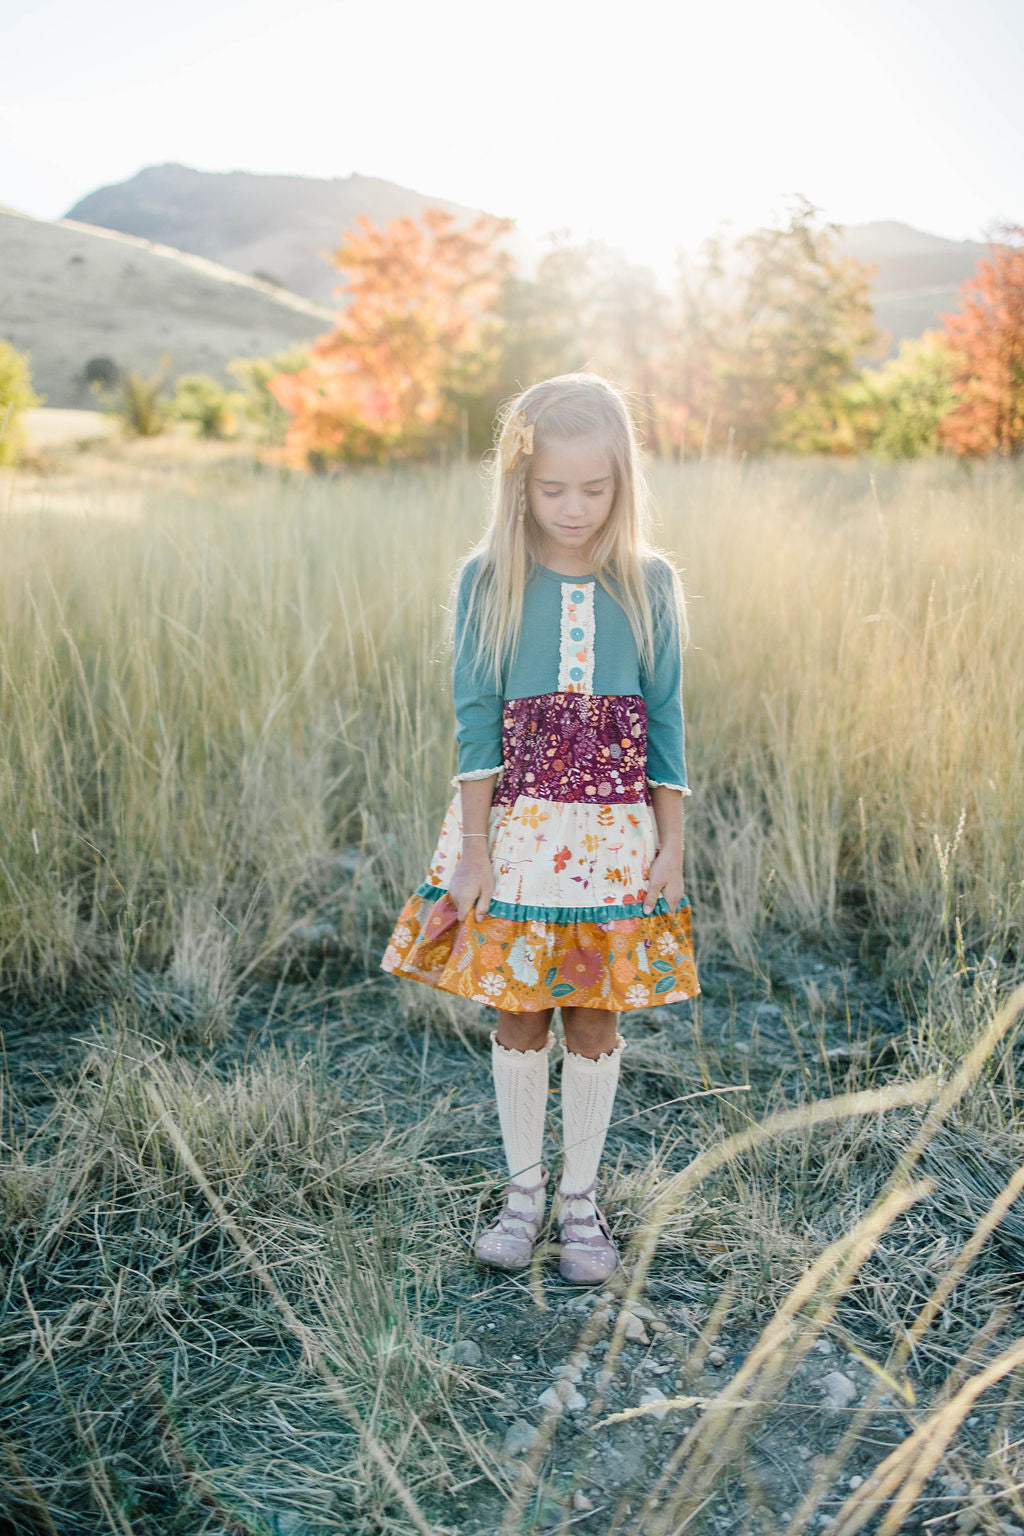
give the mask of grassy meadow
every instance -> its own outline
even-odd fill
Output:
[[[306,479],[222,457],[150,460],[128,492],[123,451],[105,489],[103,448],[93,450],[85,516],[70,516],[77,465],[10,484],[0,515],[0,1529],[56,1535],[568,1532],[662,1536],[709,1531],[1024,1530],[1024,1355],[1019,1298],[1024,1270],[1024,1126],[1016,1090],[1024,921],[1024,462],[711,461],[650,466],[660,545],[676,558],[687,590],[685,872],[703,994],[691,1003],[623,1016],[629,1045],[602,1167],[602,1199],[625,1260],[600,1294],[565,1286],[546,1246],[528,1276],[481,1269],[469,1247],[496,1210],[505,1175],[490,1076],[487,1011],[379,973],[378,960],[401,900],[423,878],[456,767],[443,610],[452,563],[481,529],[484,483],[473,463]],[[555,1059],[547,1134],[557,1167],[560,1117]]]

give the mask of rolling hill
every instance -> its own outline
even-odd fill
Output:
[[[329,327],[333,310],[196,255],[152,241],[66,219],[46,221],[0,207],[0,334],[20,351],[29,351],[32,385],[50,407],[97,407],[84,372],[90,359],[108,357],[122,369],[153,373],[167,355],[170,375],[202,371],[234,384],[224,365],[235,356],[268,356],[309,342]]]
[[[144,168],[128,181],[97,189],[75,204],[66,217],[159,241],[207,257],[245,274],[265,277],[316,302],[337,307],[336,289],[341,276],[327,257],[361,213],[380,227],[402,215],[418,219],[426,206],[441,207],[462,223],[471,222],[479,212],[441,197],[430,197],[382,179],[354,174],[345,178],[322,179],[293,175],[260,175],[244,172],[202,172],[176,163]],[[506,245],[520,263],[532,258],[530,244],[514,231]]]

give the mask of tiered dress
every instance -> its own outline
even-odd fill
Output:
[[[381,962],[382,969],[508,1012],[528,1012],[562,1004],[621,1011],[684,1000],[700,992],[693,956],[690,906],[686,897],[674,913],[662,895],[649,915],[644,913],[645,886],[658,845],[650,788],[663,783],[687,793],[679,631],[668,566],[652,557],[645,574],[655,621],[655,663],[648,676],[641,668],[633,632],[623,607],[594,575],[571,578],[535,562],[527,580],[520,642],[499,692],[474,662],[475,608],[468,600],[479,557],[463,569],[456,606],[454,688],[459,771],[452,783],[498,774],[487,830],[494,885],[487,916],[477,920],[474,906],[460,923],[448,889],[462,849],[461,789],[448,805],[426,879],[404,904]]]

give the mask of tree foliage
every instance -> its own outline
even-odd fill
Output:
[[[874,326],[867,265],[836,251],[841,226],[817,220],[818,210],[804,198],[797,199],[784,226],[757,230],[738,241],[741,277],[720,372],[724,411],[737,450],[755,453],[776,451],[827,452],[841,445],[841,393],[858,374],[857,356],[879,351],[886,340]]]
[[[1024,436],[1024,250],[1000,245],[965,290],[965,311],[877,367],[889,339],[874,326],[869,266],[839,251],[840,225],[823,220],[813,202],[797,195],[776,222],[736,238],[719,229],[691,259],[681,253],[666,293],[649,267],[634,264],[601,241],[574,242],[559,231],[531,277],[521,274],[498,244],[512,223],[483,215],[463,229],[443,210],[427,209],[419,223],[406,217],[378,230],[364,218],[334,253],[349,301],[331,332],[314,343],[305,359],[261,376],[267,404],[287,423],[278,459],[299,467],[421,459],[451,444],[475,456],[490,448],[497,407],[537,379],[586,368],[612,379],[626,392],[651,454],[676,460],[709,453],[875,453],[895,459],[954,447],[957,453],[1012,449]]]
[[[821,221],[815,205],[800,197],[793,199],[783,221],[732,240],[721,230],[705,241],[694,259],[679,256],[669,312],[659,314],[653,406],[659,452],[675,459],[722,450],[739,453],[848,451],[848,426],[843,413],[844,391],[858,378],[860,359],[881,351],[885,341],[873,324],[869,267],[837,251],[840,226]]]
[[[906,338],[900,345],[897,357],[888,359],[879,369],[863,369],[859,377],[843,391],[840,418],[844,435],[843,450],[850,453],[871,452],[890,460],[911,459],[934,453],[940,448],[940,425],[957,402],[953,386],[961,356],[949,346],[942,332],[929,330],[919,338]]]
[[[992,257],[979,261],[975,275],[960,286],[961,311],[943,315],[947,340],[961,354],[961,364],[953,383],[958,402],[942,423],[941,439],[961,456],[982,456],[994,452],[1018,454],[1024,447],[1024,225],[999,225],[1002,240],[990,242]]]
[[[500,324],[492,309],[511,258],[496,244],[512,227],[512,221],[481,215],[464,229],[444,209],[426,208],[420,224],[409,218],[394,220],[382,231],[363,215],[332,257],[344,273],[349,300],[332,331],[312,344],[308,368],[271,378],[268,387],[291,418],[281,456],[284,461],[302,467],[339,461],[374,462],[419,458],[432,445],[461,431],[464,404],[491,386],[497,361]]]

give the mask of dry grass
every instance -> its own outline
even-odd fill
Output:
[[[685,569],[693,646],[687,655],[687,871],[704,993],[693,1005],[636,1016],[605,1159],[606,1205],[628,1253],[622,1274],[589,1309],[553,1277],[548,1248],[525,1278],[478,1272],[466,1247],[501,1183],[482,1014],[376,972],[377,954],[401,895],[422,877],[454,767],[440,609],[451,560],[475,532],[482,495],[472,467],[300,482],[226,462],[147,483],[139,520],[64,519],[34,482],[35,511],[0,521],[0,981],[8,1003],[0,1081],[0,1502],[12,1530],[81,1533],[515,1532],[559,1528],[658,1536],[705,1530],[820,1530],[819,1509],[837,1515],[836,1536],[948,1511],[985,1530],[1024,1516],[1015,1302],[1024,1265],[1024,1142],[1016,1086],[1024,804],[1019,466],[705,465],[655,469],[664,538]],[[793,1463],[792,1422],[823,1339],[863,1365],[862,1395],[840,1420],[818,1409],[801,1496],[768,1500],[756,1448]],[[642,1300],[659,1315],[668,1411],[653,1421],[625,1332],[627,1306]],[[530,1406],[574,1350],[613,1373],[583,1418]],[[626,1469],[591,1513],[568,1502],[614,1453]],[[501,1455],[503,1428],[526,1412],[541,1434],[521,1462]],[[963,1467],[968,1494],[938,1506],[934,1472]],[[480,1368],[458,1364],[449,1346],[474,1335],[487,1346]],[[716,1340],[740,1362],[716,1376],[704,1363]],[[872,1476],[851,1492],[841,1481],[868,1456]],[[964,1427],[983,1407],[984,1450]],[[811,955],[836,962],[812,978]]]
[[[452,763],[452,725],[440,615],[451,561],[477,531],[482,496],[474,468],[360,475],[336,482],[283,480],[228,464],[202,479],[170,470],[138,522],[9,514],[0,526],[0,815],[7,833],[1,870],[8,896],[0,909],[0,984],[16,991],[97,987],[127,945],[145,969],[200,968],[217,954],[236,980],[280,965],[299,921],[332,920],[367,962],[374,942],[358,914],[384,919],[429,854]],[[916,465],[870,472],[862,465],[719,464],[655,468],[664,540],[686,570],[693,642],[685,667],[689,757],[688,878],[706,956],[725,948],[753,963],[767,924],[818,938],[854,931],[899,974],[919,976],[938,953],[1018,958],[1024,894],[1019,851],[1024,842],[1022,570],[1018,549],[1021,466]],[[356,845],[362,853],[355,903],[334,859]]]

